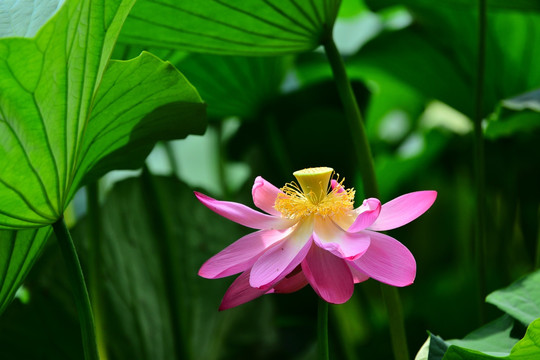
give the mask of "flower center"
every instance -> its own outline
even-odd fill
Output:
[[[330,216],[344,215],[348,212],[353,209],[355,189],[345,189],[343,186],[344,178],[333,189],[329,183],[334,173],[333,168],[323,167],[318,167],[297,171],[293,174],[301,185],[298,185],[294,182],[288,183],[281,189],[282,193],[278,194],[274,207],[285,217],[291,219],[300,219],[311,215]]]

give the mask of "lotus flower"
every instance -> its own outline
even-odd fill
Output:
[[[294,173],[299,185],[290,182],[280,189],[260,177],[256,178],[252,191],[254,204],[265,213],[260,212],[238,203],[217,200],[195,191],[196,197],[207,207],[218,214],[241,225],[259,230],[241,238],[205,262],[199,271],[200,276],[211,279],[219,278],[241,273],[228,289],[220,306],[220,310],[230,309],[268,293],[290,293],[300,289],[309,283],[318,295],[327,302],[338,304],[346,302],[352,296],[355,284],[371,278],[393,286],[402,287],[413,283],[416,273],[415,259],[409,250],[397,240],[378,231],[390,230],[405,225],[418,217],[431,207],[437,196],[436,191],[422,191],[406,194],[382,205],[378,199],[373,198],[365,199],[360,207],[354,208],[354,189],[344,189],[343,183],[333,179],[334,171],[326,166],[301,170]]]

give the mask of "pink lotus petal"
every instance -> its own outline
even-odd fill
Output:
[[[406,194],[394,199],[387,203],[383,204],[378,219],[367,229],[372,230],[383,231],[393,229],[404,225],[412,221],[424,213],[431,207],[435,200],[437,195],[437,191],[420,191]]]
[[[240,305],[255,299],[265,294],[267,292],[264,290],[256,289],[251,287],[249,284],[250,271],[247,271],[238,276],[228,289],[225,294],[220,305],[219,310],[221,311],[229,309]]]
[[[252,287],[268,289],[274,283],[280,280],[293,271],[295,267],[299,265],[306,255],[312,243],[311,238],[313,226],[313,221],[308,219],[299,223],[291,234],[283,240],[275,244],[264,253],[254,264],[251,271],[250,284]]]
[[[381,210],[381,206],[379,200],[375,198],[371,198],[364,200],[363,204],[355,210],[359,213],[354,223],[346,230],[349,232],[357,232],[365,229],[372,225],[378,217]]]
[[[365,231],[371,238],[371,243],[369,248],[362,257],[349,263],[356,268],[370,277],[379,281],[393,286],[402,287],[412,284],[415,278],[416,272],[416,263],[412,254],[405,246],[395,239],[387,235],[370,231]]]
[[[350,270],[353,277],[353,280],[355,284],[360,283],[369,279],[369,276],[364,273],[353,266],[351,265],[349,261],[347,261],[348,267],[349,265],[349,270]]]
[[[305,259],[302,263],[302,269],[310,284],[320,297],[330,303],[341,304],[349,300],[353,293],[354,287],[353,277],[345,261],[316,246],[312,246]]]
[[[262,178],[260,175],[255,180],[252,190],[252,195],[254,203],[258,208],[272,215],[281,216],[281,213],[274,208],[274,205],[278,195],[281,191],[276,187]]]
[[[261,230],[247,235],[241,238],[205,262],[200,269],[198,274],[203,277],[212,279],[224,277],[245,271],[253,265],[263,251],[273,244],[283,239],[292,232],[291,228],[284,230]]]
[[[330,218],[317,217],[315,221],[313,238],[316,244],[320,247],[339,257],[344,258],[349,260],[353,260],[361,256],[366,252],[370,244],[370,240],[369,236],[361,232],[353,233],[344,230],[333,222]]]
[[[198,192],[194,192],[197,198],[206,206],[211,210],[228,219],[247,227],[258,229],[285,229],[293,225],[294,221],[273,216],[261,213],[239,203],[222,201],[217,200]]]
[[[273,287],[273,293],[291,293],[299,290],[309,283],[308,282],[300,267],[297,267],[298,271],[294,271],[290,274],[285,277],[278,283]]]
[[[333,179],[331,181],[331,188],[334,189],[337,187],[338,187],[337,193],[345,192],[345,189],[341,186],[337,180]]]

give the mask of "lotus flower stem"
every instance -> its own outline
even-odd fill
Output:
[[[476,78],[475,101],[474,135],[474,152],[476,185],[477,207],[475,242],[475,259],[477,271],[477,280],[479,311],[478,311],[480,323],[484,323],[484,300],[486,296],[485,275],[486,277],[486,234],[485,227],[486,207],[485,176],[484,169],[485,165],[484,144],[482,124],[483,116],[483,91],[485,70],[486,44],[486,0],[479,0],[478,5],[479,14],[478,21],[478,38],[477,61]]]
[[[318,360],[329,360],[328,333],[328,303],[320,297],[318,300],[318,324],[317,328],[318,340],[317,347],[318,345]]]
[[[327,57],[331,67],[341,100],[343,104],[347,121],[351,132],[356,155],[364,185],[365,197],[372,197],[379,198],[379,193],[375,173],[372,155],[363,120],[354,94],[346,72],[345,64],[336,46],[331,34],[324,39],[323,43]],[[398,291],[393,287],[381,285],[382,292],[385,302],[389,319],[393,350],[395,359],[405,360],[409,359],[404,321],[402,314],[402,307]]]
[[[385,284],[381,284],[381,289],[386,306],[390,325],[390,331],[392,335],[391,339],[392,343],[392,347],[394,350],[394,356],[396,360],[405,360],[409,359],[408,345],[406,340],[402,308],[398,292],[396,288]],[[392,319],[401,319],[401,321],[395,321]]]
[[[80,322],[84,355],[85,360],[99,360],[95,331],[94,320],[89,297],[82,270],[80,264],[74,243],[64,221],[63,216],[59,220],[52,225],[66,265],[68,277],[74,295],[75,303]]]

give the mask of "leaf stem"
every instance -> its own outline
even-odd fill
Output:
[[[317,328],[318,342],[318,360],[329,360],[328,331],[328,303],[319,297],[318,302],[318,324]]]
[[[101,235],[102,231],[102,226],[100,214],[98,180],[87,185],[86,190],[86,195],[88,207],[87,214],[88,224],[88,236],[90,240],[88,243],[89,265],[89,292],[94,315],[96,336],[98,351],[101,359],[104,360],[108,358],[106,346],[106,338],[104,322],[104,318],[102,314],[103,304],[103,293],[100,281],[103,278],[101,262],[102,256],[102,239]]]
[[[76,250],[75,246],[62,216],[59,220],[52,224],[63,257],[67,268],[67,274],[73,293],[76,307],[80,322],[84,355],[85,360],[98,360],[99,358],[96,340],[94,321],[88,293],[85,282],[84,277]]]
[[[322,42],[335,79],[338,91],[344,107],[346,117],[351,134],[356,156],[362,176],[365,194],[365,198],[372,197],[379,198],[379,194],[372,155],[364,124],[357,102],[347,75],[344,62],[336,46],[331,33]],[[406,360],[409,358],[401,301],[398,292],[396,288],[381,284],[381,290],[387,309],[390,326],[390,330],[394,355],[395,359]]]
[[[485,173],[484,169],[485,165],[484,144],[482,124],[483,118],[483,93],[485,70],[486,35],[487,9],[486,0],[478,0],[478,7],[479,14],[478,23],[478,43],[475,100],[474,137],[474,161],[475,169],[477,209],[475,239],[475,258],[477,273],[478,301],[479,311],[478,311],[480,323],[484,323],[484,300],[486,296],[486,231],[485,231],[486,207]]]
[[[347,75],[345,65],[332,37],[329,35],[323,43],[327,57],[331,67],[340,97],[344,107],[345,115],[351,134],[353,134],[352,139],[364,186],[366,198],[379,196],[371,150],[369,144],[362,117],[357,102]]]

